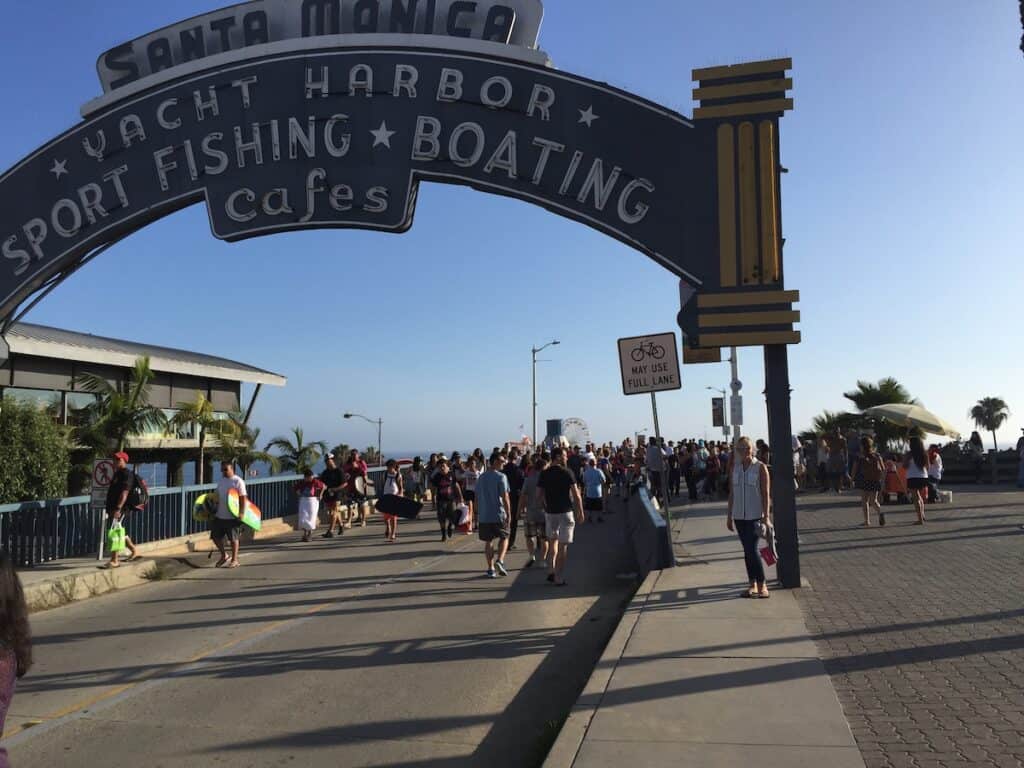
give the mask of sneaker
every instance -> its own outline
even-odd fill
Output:
[[[486,577],[492,579],[494,579],[498,578],[494,570],[492,569],[491,569],[486,572]]]
[[[879,526],[884,527],[886,523],[885,520],[885,513],[881,511],[878,515],[878,522]]]
[[[508,571],[505,566],[503,562],[499,560],[495,562],[495,567],[498,572],[501,576],[508,576]]]
[[[524,568],[529,568],[536,564],[536,558],[532,556],[526,561]]]
[[[330,539],[334,537],[334,533],[331,531],[327,531],[326,533],[322,535],[322,538],[326,539]]]

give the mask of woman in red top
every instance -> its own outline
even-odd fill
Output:
[[[32,665],[32,652],[28,613],[22,588],[10,557],[6,552],[0,551],[0,733],[3,733],[5,720],[15,691],[16,679],[24,676]],[[6,750],[0,746],[0,768],[10,768]]]
[[[363,504],[366,500],[366,484],[368,476],[368,466],[361,458],[358,450],[352,450],[348,460],[343,469],[348,480],[347,487],[350,502],[359,506],[359,521],[362,527],[366,527],[365,508]]]
[[[304,469],[303,479],[295,483],[295,490],[298,497],[298,524],[303,533],[302,542],[310,542],[313,532],[318,526],[319,500],[326,486],[319,478],[314,477],[312,470]]]

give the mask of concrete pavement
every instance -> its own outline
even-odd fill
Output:
[[[545,768],[608,768],[631,765],[653,768],[687,766],[726,766],[863,768],[864,763],[792,591],[775,590],[768,601],[739,598],[746,583],[739,540],[725,528],[724,503],[677,508],[674,534],[681,567],[651,574],[634,598],[548,759]]]
[[[222,766],[302,765],[307,766],[526,766],[539,764],[558,724],[577,698],[633,590],[615,576],[623,567],[620,527],[610,524],[582,529],[571,557],[568,589],[548,587],[542,569],[523,570],[524,545],[507,559],[512,572],[505,580],[484,580],[482,546],[474,537],[441,545],[433,522],[401,524],[399,543],[385,544],[379,521],[334,540],[300,543],[295,536],[252,545],[243,551],[243,567],[232,571],[197,568],[179,577],[33,615],[37,665],[19,685],[10,713],[5,743],[17,768],[60,765],[193,765],[206,759]]]

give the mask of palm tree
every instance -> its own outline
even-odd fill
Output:
[[[832,412],[825,410],[822,414],[814,418],[812,425],[813,432],[811,436],[831,435],[837,430],[844,431],[854,426],[857,421],[857,415],[841,412]]]
[[[996,439],[996,431],[1008,420],[1010,413],[1007,403],[999,397],[986,397],[979,400],[976,405],[971,408],[969,414],[978,428],[992,432],[994,448],[998,452],[998,447]]]
[[[243,476],[247,476],[252,465],[258,462],[269,464],[273,473],[279,472],[280,465],[277,457],[267,452],[256,449],[259,439],[260,430],[245,423],[243,413],[230,413],[227,419],[219,421],[216,435],[221,446],[215,451],[220,459],[237,463]]]
[[[335,456],[340,466],[344,462],[346,461],[351,451],[351,447],[348,444],[342,443],[331,449],[330,453]]]
[[[879,380],[876,384],[864,381],[857,381],[857,389],[844,393],[844,397],[852,402],[860,413],[875,406],[897,403],[908,404],[916,404],[917,400],[911,397],[907,389],[894,378],[888,377]],[[906,429],[882,420],[871,420],[862,418],[858,420],[857,426],[871,426],[874,430],[876,444],[883,450],[891,449],[894,444],[904,442],[908,434]]]
[[[177,407],[177,412],[167,425],[174,431],[194,425],[198,428],[198,442],[199,458],[197,476],[198,484],[202,485],[205,481],[205,447],[208,432],[217,432],[220,419],[216,416],[212,402],[200,392],[196,390],[195,397],[192,401],[178,402]]]
[[[327,444],[323,441],[304,442],[304,433],[302,427],[294,427],[292,431],[292,437],[276,437],[268,443],[265,449],[267,451],[274,449],[278,451],[278,459],[280,468],[284,471],[296,471],[302,468],[312,468],[327,450]]]
[[[856,390],[844,393],[844,397],[852,402],[857,409],[862,412],[869,408],[881,405],[896,403],[915,404],[916,400],[911,398],[905,387],[892,377],[882,378],[877,384],[858,380]]]
[[[114,386],[101,376],[88,373],[79,374],[74,379],[75,386],[83,391],[96,395],[96,401],[85,409],[83,425],[74,431],[77,444],[89,447],[96,455],[112,449],[123,450],[129,437],[164,430],[168,421],[162,410],[149,404],[149,397],[154,376],[148,356],[136,360],[127,382],[123,387]]]

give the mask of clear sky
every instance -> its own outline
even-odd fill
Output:
[[[968,409],[981,396],[1001,395],[1015,413],[1000,442],[1015,440],[1024,421],[1021,303],[1024,230],[1024,68],[1015,0],[868,0],[862,3],[689,0],[548,0],[541,44],[559,69],[606,81],[691,115],[692,68],[783,56],[792,56],[796,108],[781,124],[787,287],[801,290],[803,344],[790,350],[794,429],[804,429],[820,410],[846,407],[841,394],[858,380],[895,376],[930,408],[969,433]],[[367,446],[376,440],[375,427],[340,419],[346,409],[384,419],[384,450],[490,446],[515,437],[530,420],[530,347],[558,338],[539,368],[539,419],[582,417],[598,440],[617,439],[652,426],[649,398],[622,396],[615,341],[619,337],[677,330],[678,280],[646,257],[587,228],[520,202],[455,187],[423,185],[413,230],[402,236],[350,231],[286,234],[230,245],[213,239],[204,207],[190,208],[134,234],[63,285],[26,318],[33,322],[223,355],[288,375],[286,389],[264,389],[254,419],[268,437],[300,424],[310,437]],[[108,47],[229,2],[181,0],[172,4],[111,0],[99,4],[59,0],[46,3],[6,3],[0,34],[0,91],[4,106],[0,166],[5,168],[77,121],[79,105],[100,93],[93,62]],[[659,396],[662,431],[670,437],[711,435],[709,386],[727,387],[728,365],[686,367],[683,391]],[[762,351],[740,351],[748,434],[765,437]]]

